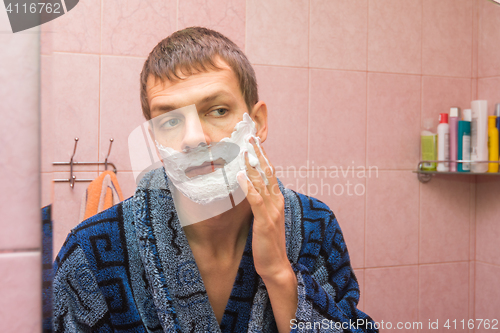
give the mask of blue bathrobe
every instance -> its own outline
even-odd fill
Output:
[[[53,328],[57,332],[278,332],[265,284],[255,270],[252,255],[252,227],[250,229],[235,281],[220,326],[213,312],[198,268],[175,209],[164,167],[150,171],[141,181],[134,196],[82,222],[70,232],[54,263],[53,302]],[[297,276],[298,286],[298,306],[295,319],[291,324],[292,332],[375,332],[371,318],[356,308],[359,298],[359,287],[351,266],[347,249],[339,225],[332,211],[321,201],[285,188],[278,182],[285,199],[285,220],[287,255]]]

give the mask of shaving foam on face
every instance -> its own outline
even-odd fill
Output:
[[[269,184],[264,172],[261,167],[253,147],[248,140],[253,137],[262,154],[260,139],[255,136],[256,132],[255,124],[247,113],[243,113],[243,120],[237,123],[230,137],[222,139],[219,143],[208,146],[198,147],[187,153],[182,153],[156,142],[157,147],[162,157],[167,175],[178,190],[193,201],[199,204],[207,204],[216,200],[227,198],[231,192],[235,191],[239,186],[237,179],[238,172],[246,169],[244,153],[248,151],[249,164],[259,171],[266,185]],[[206,162],[215,162],[225,160],[224,166],[212,172],[190,178],[184,173],[188,168],[199,166]],[[266,163],[270,166],[266,158]]]

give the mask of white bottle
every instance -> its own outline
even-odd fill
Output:
[[[441,113],[439,116],[439,125],[437,126],[438,154],[438,161],[449,161],[450,152],[449,147],[449,134],[448,113]],[[437,171],[442,172],[449,172],[449,162],[444,163],[438,163],[437,167]]]
[[[488,161],[488,131],[487,133],[488,125],[487,100],[476,100],[471,103],[472,116],[471,127],[471,161]],[[483,173],[488,171],[488,163],[472,163],[471,171],[477,173]]]

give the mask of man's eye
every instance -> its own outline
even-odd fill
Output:
[[[175,118],[173,118],[166,121],[162,124],[162,127],[166,128],[170,128],[175,126],[179,124],[179,119]]]
[[[224,116],[228,111],[228,110],[223,108],[219,108],[219,109],[214,110],[211,112],[214,116],[218,117],[219,116]]]

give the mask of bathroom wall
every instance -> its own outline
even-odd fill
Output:
[[[500,178],[459,175],[437,176],[427,184],[420,183],[414,173],[419,159],[419,134],[423,120],[431,116],[437,125],[438,113],[449,111],[450,105],[468,109],[471,100],[477,97],[500,101],[500,58],[496,57],[500,42],[500,7],[483,0],[377,0],[217,1],[183,0],[148,1],[132,0],[126,2],[87,0],[59,19],[42,26],[41,64],[42,93],[42,197],[52,197],[54,204],[54,256],[67,234],[77,223],[85,183],[77,183],[72,190],[67,183],[51,183],[52,178],[68,178],[68,167],[52,166],[53,161],[70,161],[75,137],[79,138],[75,161],[103,161],[107,153],[110,136],[114,138],[110,159],[118,168],[118,179],[126,197],[132,196],[135,186],[128,155],[127,137],[143,121],[139,99],[139,73],[148,54],[159,41],[178,29],[194,25],[208,26],[224,33],[244,49],[257,73],[261,100],[266,101],[269,111],[269,136],[264,145],[284,184],[326,202],[333,210],[342,228],[361,289],[360,308],[378,322],[421,322],[425,325],[438,319],[441,326],[447,319],[498,318],[499,295],[489,289],[499,290],[499,252],[493,241],[500,236],[499,207],[494,201],[498,196]],[[97,168],[77,167],[76,178],[96,178]]]
[[[498,216],[500,212],[500,204],[495,200],[500,194],[500,177],[477,176],[476,189],[476,250],[475,267],[476,271],[475,304],[475,318],[500,318],[500,251],[498,245],[498,240],[500,236],[500,220]],[[500,51],[500,28],[500,6],[484,0],[479,7],[478,44],[478,55],[477,88],[478,98],[488,100],[489,114],[493,114],[495,103],[500,103],[500,59],[498,55]]]
[[[40,29],[36,28],[13,34],[6,11],[0,9],[0,171],[0,204],[2,215],[0,222],[0,332],[32,333],[41,331],[42,304],[41,289],[42,282],[41,275],[42,267],[41,250],[40,175],[39,87]]]

